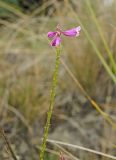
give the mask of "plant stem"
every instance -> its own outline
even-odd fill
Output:
[[[47,139],[50,126],[50,123],[52,115],[54,105],[55,95],[55,91],[57,83],[58,72],[60,57],[60,47],[57,47],[56,50],[56,55],[55,68],[53,78],[51,93],[50,98],[50,102],[49,109],[47,113],[47,119],[44,131],[43,139],[39,158],[41,160],[43,160],[44,156],[44,154],[46,147],[46,143]]]
[[[111,52],[107,43],[103,34],[103,32],[96,17],[93,9],[92,8],[90,1],[91,0],[87,0],[86,2],[91,13],[93,19],[97,27],[98,31],[100,35],[105,48],[108,54],[112,67],[113,70],[116,75],[116,64],[114,59],[113,56],[112,52]]]
[[[109,75],[112,79],[112,80],[116,85],[116,77],[113,72],[112,72],[110,68],[106,62],[104,56],[103,58],[102,54],[97,47],[95,43],[91,37],[89,33],[86,29],[81,20],[79,17],[78,15],[77,17],[77,15],[70,5],[69,4],[69,8],[72,12],[74,18],[75,16],[76,21],[79,23],[83,30],[87,38],[91,44],[95,51],[97,56],[98,56],[105,69]],[[66,0],[68,1],[70,0]]]
[[[71,71],[62,59],[61,58],[61,62],[64,67],[68,73],[75,83],[79,88],[83,94],[84,96],[85,94],[85,97],[89,100],[92,105],[104,118],[113,128],[114,129],[116,130],[116,125],[112,120],[108,114],[103,111],[95,101],[91,98],[83,87],[78,80]]]
[[[16,160],[17,160],[17,158],[14,152],[8,139],[4,132],[5,131],[1,128],[0,127],[0,132],[3,137],[7,147],[10,152],[13,159]]]

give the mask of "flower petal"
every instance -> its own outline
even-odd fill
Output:
[[[79,26],[75,28],[77,32],[78,30],[78,33],[81,29],[81,27]]]
[[[58,36],[56,36],[51,43],[52,46],[56,46],[60,45],[61,41],[61,38]]]
[[[75,37],[79,35],[79,30],[80,32],[81,28],[79,25],[78,27],[70,29],[71,30],[67,30],[61,33],[64,34],[66,36]]]
[[[51,31],[47,33],[48,38],[53,38],[56,34],[56,32],[53,32]]]
[[[81,27],[79,26],[75,28],[77,33],[76,36],[76,37],[79,36],[81,29]]]

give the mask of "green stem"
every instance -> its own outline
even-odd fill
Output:
[[[105,48],[108,54],[112,67],[113,70],[116,75],[116,64],[114,60],[113,55],[110,50],[107,43],[103,34],[103,32],[96,17],[93,9],[92,8],[92,7],[89,0],[86,1],[86,2],[90,11],[94,21],[96,25],[100,35]]]
[[[46,143],[47,139],[50,126],[50,123],[52,115],[54,105],[55,95],[55,91],[57,83],[58,72],[60,57],[60,47],[57,47],[56,50],[56,55],[55,68],[53,78],[51,93],[50,98],[50,104],[49,109],[47,113],[47,119],[44,131],[43,139],[42,143],[41,150],[39,158],[41,160],[43,160],[44,156],[44,154],[46,147]]]
[[[112,72],[110,68],[106,62],[103,56],[102,55],[102,54],[99,50],[94,42],[86,29],[83,24],[79,17],[77,17],[77,15],[74,10],[73,10],[71,6],[69,6],[70,10],[72,11],[73,15],[76,19],[77,21],[81,26],[87,38],[91,44],[94,49],[96,53],[103,65],[105,69],[109,75],[112,79],[115,84],[116,84],[116,77],[113,72]]]

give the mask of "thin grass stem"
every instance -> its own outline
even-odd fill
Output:
[[[86,29],[83,24],[79,17],[75,12],[71,6],[69,5],[68,5],[70,10],[71,10],[73,17],[75,17],[75,20],[79,23],[83,30],[87,38],[91,44],[94,49],[96,54],[99,58],[105,69],[111,78],[114,83],[116,84],[116,77],[114,73],[113,73],[108,65],[105,60],[103,56],[102,55],[102,54],[97,47],[95,43]]]
[[[108,114],[103,111],[102,110],[96,102],[91,98],[83,87],[78,80],[71,71],[62,59],[61,58],[61,62],[64,67],[68,73],[75,83],[80,89],[81,91],[90,102],[94,108],[99,112],[97,113],[100,113],[103,117],[113,128],[114,129],[116,130],[116,125],[112,120]]]
[[[111,65],[112,65],[112,68],[115,74],[116,74],[116,64],[112,55],[113,55],[109,48],[108,44],[107,43],[103,34],[103,32],[96,17],[93,9],[92,8],[92,7],[89,0],[86,1],[86,2],[89,9],[91,13],[93,19],[97,27],[98,31],[103,43],[109,57]]]
[[[3,137],[6,144],[6,146],[9,151],[11,155],[14,160],[18,160],[15,154],[15,152],[14,152],[8,139],[4,132],[5,131],[1,128],[0,127],[0,132],[2,136]]]
[[[49,139],[47,139],[47,142],[55,144],[63,145],[64,146],[73,148],[81,150],[92,153],[98,155],[112,159],[115,159],[116,160],[116,157],[112,155],[107,154],[102,152],[91,149],[81,146],[72,144],[65,142],[55,140]]]

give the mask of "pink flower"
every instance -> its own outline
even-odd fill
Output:
[[[71,30],[62,31],[60,26],[58,25],[55,32],[49,31],[51,32],[48,32],[47,36],[48,34],[48,38],[52,39],[51,44],[51,46],[59,46],[61,42],[61,36],[62,34],[66,36],[72,37],[76,37],[79,36],[79,35],[81,28],[80,26],[70,29]]]

